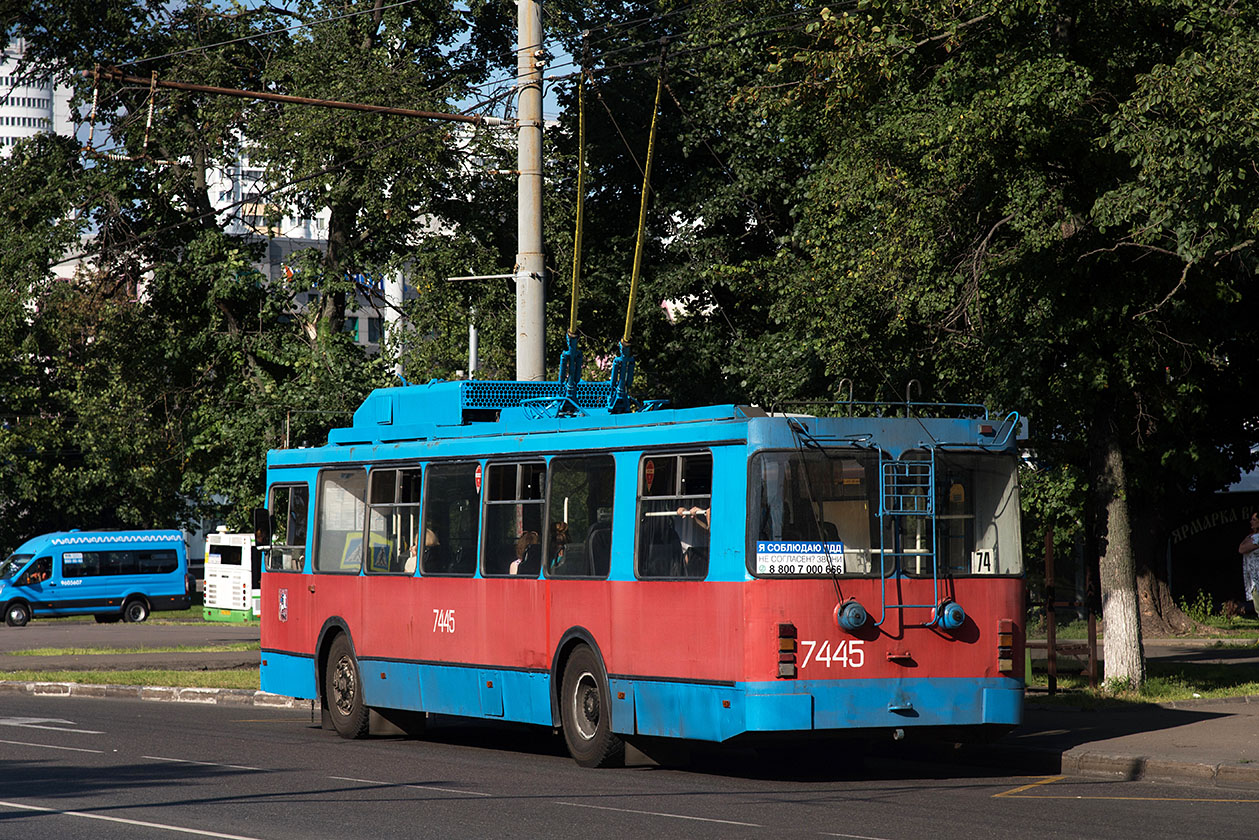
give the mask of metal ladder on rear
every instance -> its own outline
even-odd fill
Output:
[[[937,532],[935,481],[936,467],[936,448],[928,447],[928,459],[907,461],[891,459],[881,450],[879,468],[879,531],[882,614],[874,626],[881,626],[887,618],[888,611],[924,608],[932,611],[932,619],[923,626],[929,626],[935,622],[935,610],[939,602],[939,573],[937,559]],[[933,602],[925,604],[888,603],[887,585],[889,578],[905,577],[904,564],[908,559],[929,564],[933,581]],[[927,549],[917,548],[909,549],[904,546],[903,520],[905,516],[923,517],[927,528]],[[890,532],[892,540],[890,549],[885,543]]]

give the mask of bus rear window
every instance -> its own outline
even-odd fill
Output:
[[[761,576],[889,575],[896,572],[912,576],[1021,574],[1016,471],[1012,457],[982,452],[912,451],[895,460],[874,451],[833,449],[824,451],[758,453],[751,461],[749,481],[749,569]]]
[[[216,562],[224,565],[233,565],[238,566],[242,565],[242,555],[241,546],[221,544],[219,545],[214,545],[207,550],[208,559],[212,562]]]

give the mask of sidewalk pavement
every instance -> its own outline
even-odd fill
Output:
[[[1259,790],[1259,695],[1212,700],[1204,699],[1112,709],[1076,709],[1038,704],[1034,698],[1028,700],[1022,725],[993,747],[994,755],[1006,751],[1039,754],[1051,760],[1060,755],[1060,772],[1064,775],[1129,780],[1143,780]]]
[[[1025,759],[1039,755],[1052,761],[1059,756],[1062,775],[1131,780],[1146,780],[1259,790],[1259,696],[1193,700],[1102,709],[1081,709],[1049,704],[1032,695],[1027,698],[1023,724],[993,747],[995,751],[1026,752]],[[1188,639],[1146,640],[1146,660],[1230,664],[1259,664],[1259,648],[1244,641],[1222,645],[1214,640]],[[1044,651],[1035,652],[1039,661]]]

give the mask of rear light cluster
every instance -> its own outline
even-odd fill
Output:
[[[778,628],[778,679],[794,679],[798,676],[797,659],[797,629],[793,623],[779,623]]]
[[[998,671],[1005,675],[1013,675],[1015,662],[1015,629],[1013,619],[1001,619],[998,625]]]

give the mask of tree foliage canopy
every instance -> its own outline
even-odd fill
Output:
[[[1237,395],[1257,348],[1252,319],[1259,225],[1259,10],[1252,4],[1157,0],[856,0],[822,8],[787,2],[556,2],[548,5],[547,25],[574,72],[552,74],[559,119],[547,134],[550,358],[556,358],[568,314],[578,142],[587,160],[580,327],[592,376],[622,330],[655,82],[664,80],[635,336],[641,390],[682,403],[848,397],[902,400],[912,379],[929,399],[982,402],[1032,415],[1036,469],[1026,480],[1031,535],[1052,523],[1063,541],[1084,532],[1098,557],[1125,553],[1129,536],[1106,531],[1116,500],[1136,503],[1138,530],[1181,493],[1219,488],[1254,464],[1255,408]],[[454,375],[470,321],[480,329],[486,375],[509,376],[512,290],[503,283],[448,284],[446,276],[510,272],[516,245],[510,182],[485,170],[510,168],[510,139],[391,118],[106,85],[96,118],[126,160],[77,157],[73,145],[48,138],[19,147],[3,165],[4,265],[21,282],[4,301],[5,414],[26,419],[0,446],[14,465],[0,496],[7,510],[45,511],[3,536],[97,514],[64,501],[72,492],[118,496],[117,517],[152,521],[221,500],[238,516],[261,492],[261,453],[279,442],[317,442],[399,358],[410,380]],[[34,2],[6,18],[8,35],[26,38],[29,61],[68,80],[76,70],[113,63],[186,81],[440,111],[491,98],[484,85],[514,64],[512,8],[501,2],[446,4],[293,0],[264,4],[128,0],[90,18],[76,2]],[[266,165],[272,186],[260,202],[330,214],[326,248],[307,254],[302,288],[265,282],[251,273],[257,242],[225,235],[207,193],[206,173],[245,152]],[[366,359],[342,339],[339,320],[354,295],[347,271],[404,271],[420,297],[406,306],[411,333],[389,337],[383,357]],[[70,284],[51,283],[49,266],[91,232],[91,271]],[[320,304],[295,311],[293,297],[318,282]],[[52,487],[35,488],[40,472],[62,476]]]

